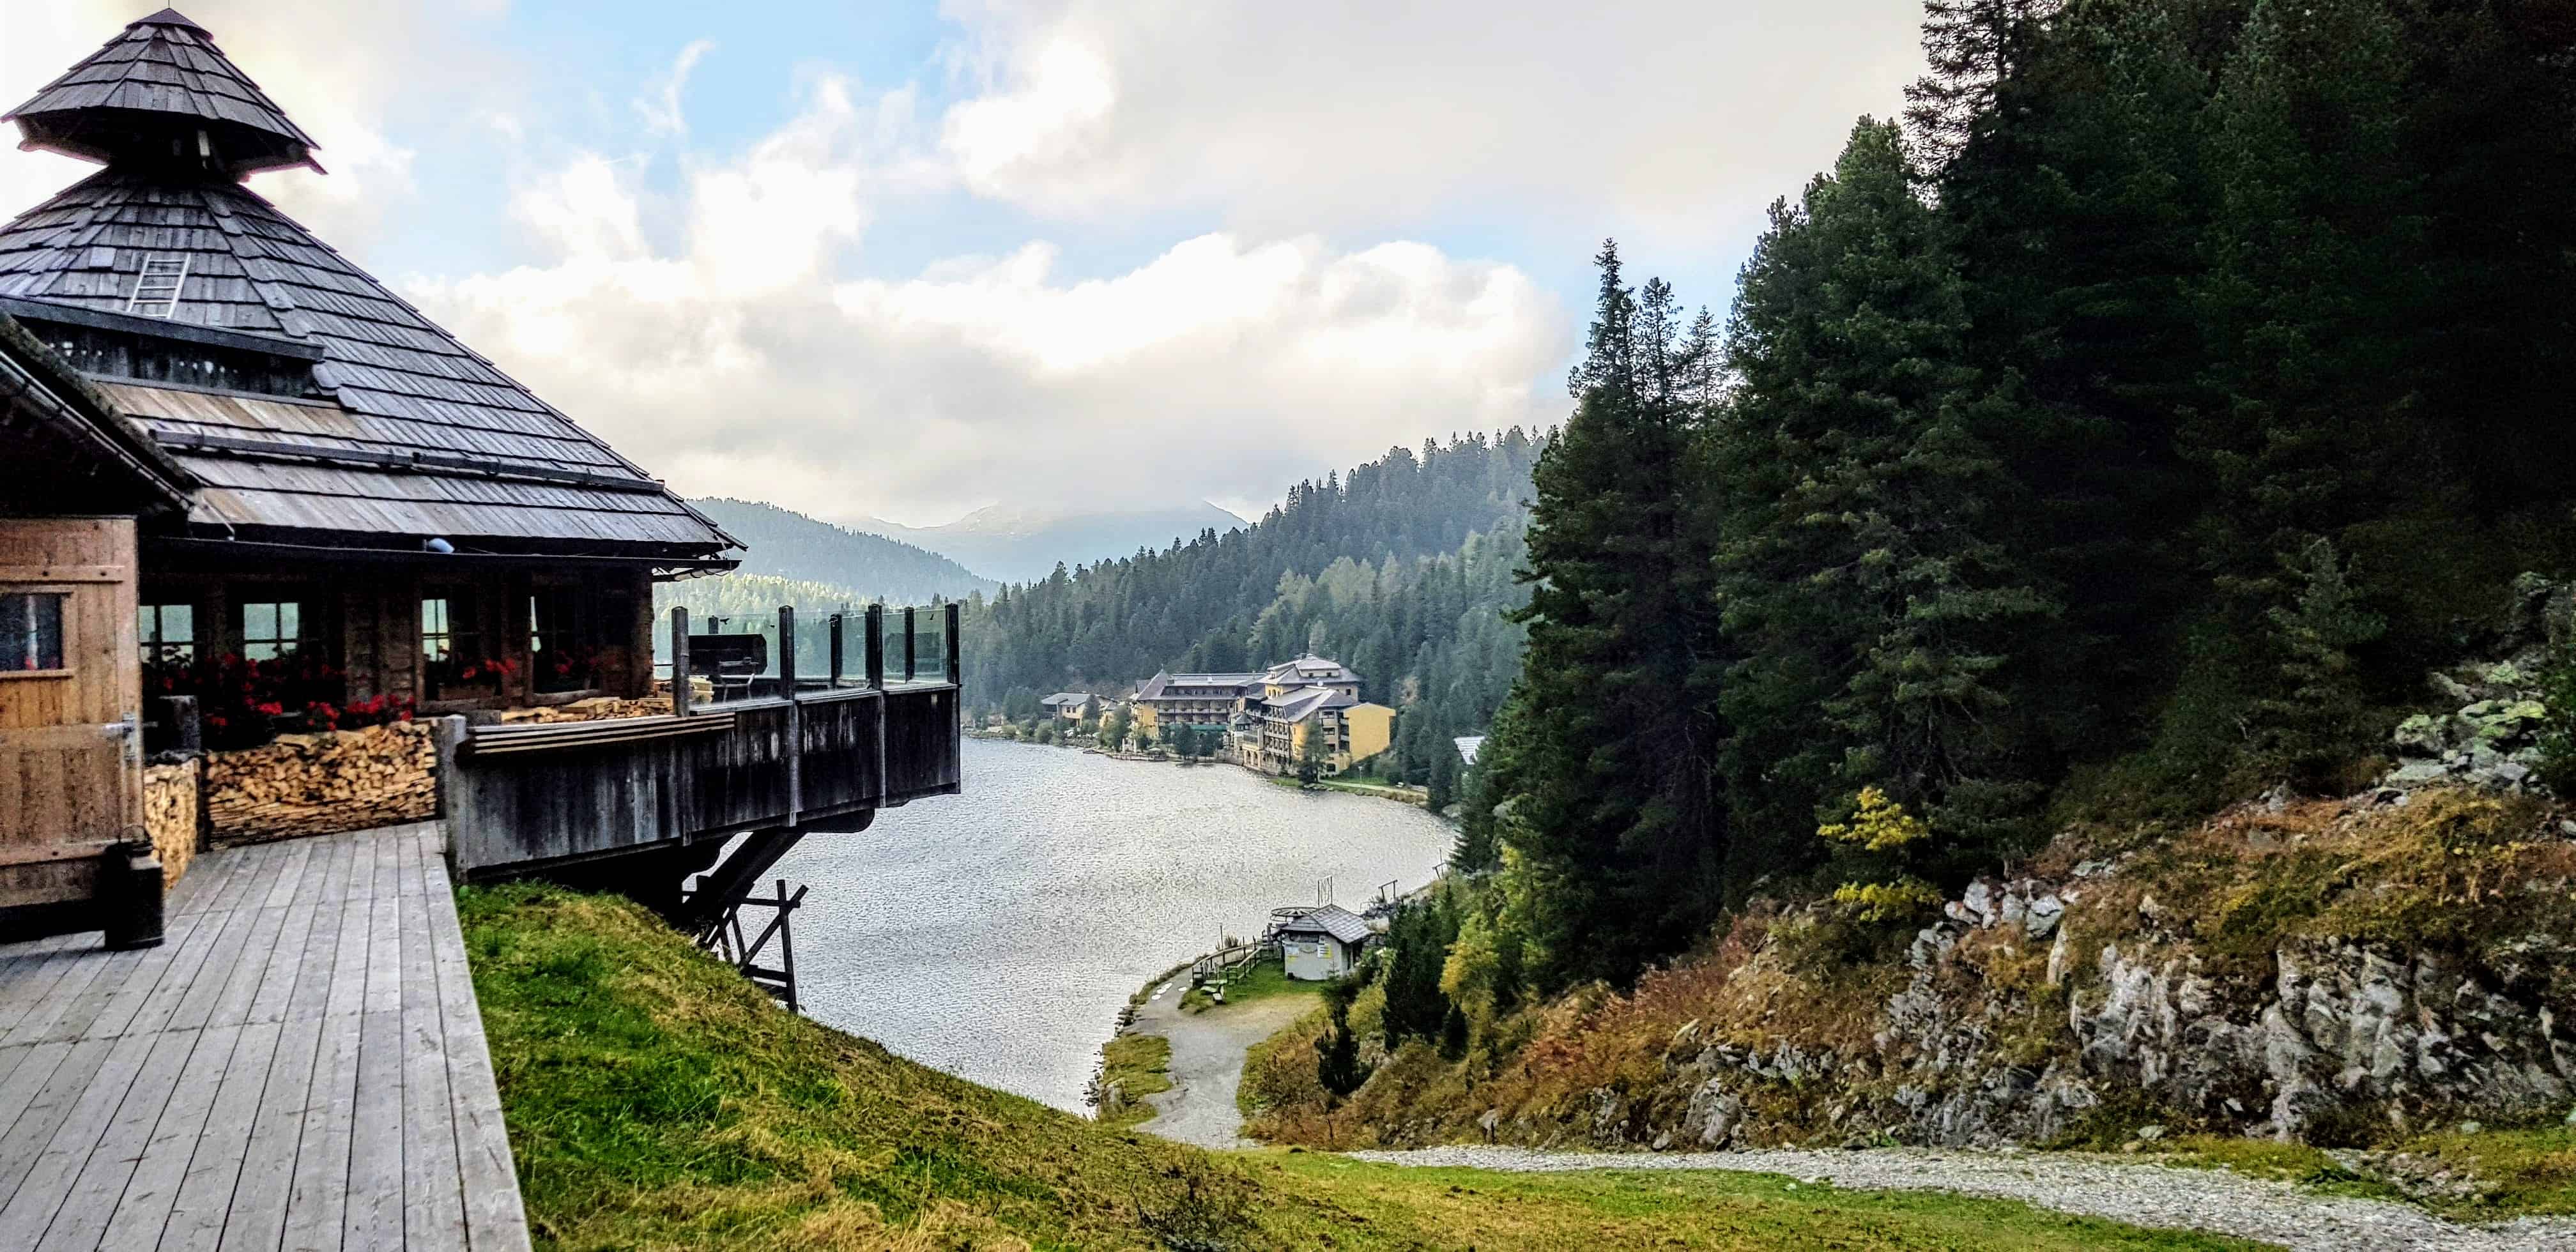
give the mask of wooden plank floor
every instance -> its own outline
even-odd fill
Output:
[[[0,947],[0,1250],[180,1250],[502,1252],[530,1245],[436,822],[204,853],[168,899],[167,942],[147,951],[103,952],[97,932]]]

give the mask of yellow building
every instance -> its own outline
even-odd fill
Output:
[[[1359,676],[1336,662],[1307,655],[1273,667],[1263,675],[1260,699],[1247,698],[1235,729],[1236,756],[1242,764],[1269,774],[1296,773],[1312,737],[1323,736],[1321,755],[1325,774],[1339,774],[1391,747],[1393,708],[1358,700]]]

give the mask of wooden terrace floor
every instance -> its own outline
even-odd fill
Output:
[[[436,822],[205,853],[169,897],[166,943],[146,951],[102,952],[97,932],[0,947],[0,1249],[518,1250],[530,1245]]]

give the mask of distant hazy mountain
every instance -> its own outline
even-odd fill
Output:
[[[955,522],[936,527],[912,528],[872,519],[861,519],[856,526],[943,554],[987,576],[1016,584],[1046,578],[1060,561],[1069,567],[1134,555],[1139,548],[1167,549],[1176,539],[1186,542],[1211,527],[1221,534],[1247,525],[1239,517],[1204,501],[1196,505],[1154,509],[1088,511],[1003,504],[983,508]]]
[[[845,588],[862,598],[880,598],[895,604],[927,603],[934,595],[957,599],[977,591],[992,592],[998,585],[949,557],[908,542],[838,526],[769,504],[721,498],[692,500],[692,504],[748,547],[738,572]]]

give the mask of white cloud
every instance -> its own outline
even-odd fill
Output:
[[[716,47],[712,41],[699,38],[687,44],[676,57],[670,69],[652,85],[650,95],[634,100],[633,107],[644,123],[648,134],[678,136],[687,132],[682,98],[688,76],[699,61]]]
[[[720,153],[692,150],[687,84],[714,45],[694,38],[644,84],[591,82],[585,105],[564,106],[491,24],[508,0],[453,7],[302,0],[196,0],[188,7],[317,139],[332,176],[265,175],[256,186],[357,257],[405,201],[516,223],[532,263],[402,283],[428,310],[578,419],[687,491],[758,496],[819,513],[936,521],[978,503],[1102,498],[1261,503],[1291,482],[1439,432],[1559,419],[1572,318],[1521,270],[1414,241],[1430,222],[1466,223],[1563,260],[1615,232],[1638,258],[1725,259],[1758,225],[1762,205],[1829,161],[1854,113],[1888,110],[1916,66],[1913,0],[1734,0],[1508,8],[1461,0],[1280,5],[1218,0],[942,0],[958,34],[943,50],[950,104],[926,111],[910,88],[866,92],[818,67],[801,67],[795,115],[761,139]],[[133,16],[103,0],[6,0],[0,82],[46,82]],[[870,232],[897,205],[912,216],[966,207],[997,236],[977,254],[858,264]],[[484,135],[500,177],[423,176],[408,136],[435,147],[442,124]],[[57,157],[0,159],[0,210],[15,211],[86,171]],[[546,95],[593,127],[630,128],[634,147],[569,152]],[[1027,216],[1132,259],[1106,268],[1061,252]],[[758,45],[756,14],[723,27],[735,49]]]
[[[336,0],[192,0],[184,11],[320,145],[319,159],[330,175],[296,171],[261,176],[255,188],[345,251],[363,252],[379,234],[388,208],[416,194],[414,149],[397,139],[387,116],[397,105],[424,112],[471,102],[491,111],[515,91],[524,68],[507,51],[473,44],[478,25],[506,11],[506,0],[483,0],[455,7],[340,3]],[[13,95],[0,108],[14,105],[110,39],[151,6],[124,0],[0,0],[9,6],[0,29],[0,80]],[[0,215],[14,215],[95,169],[87,163],[51,156],[0,161]]]
[[[589,157],[517,197],[518,216],[550,252],[544,265],[405,285],[427,310],[568,412],[689,492],[749,495],[836,518],[874,512],[906,520],[941,520],[974,503],[1273,498],[1283,484],[1443,431],[1539,420],[1558,403],[1530,389],[1564,354],[1568,333],[1553,299],[1512,266],[1458,260],[1417,242],[1340,253],[1311,235],[1256,241],[1218,232],[1186,240],[1124,274],[1079,280],[1060,276],[1056,248],[1034,241],[998,257],[945,259],[907,280],[837,278],[870,219],[870,198],[913,186],[912,157],[882,147],[885,114],[908,100],[855,101],[846,82],[819,81],[795,119],[730,161],[688,170],[684,202],[657,208],[625,167]],[[669,213],[683,229],[655,231],[654,213]]]
[[[1856,114],[1897,108],[1901,84],[1917,71],[1916,0],[1672,0],[1606,5],[1496,5],[1487,0],[1322,0],[1293,4],[1191,0],[946,0],[945,10],[967,33],[954,59],[975,95],[947,112],[942,141],[976,192],[1067,217],[1200,205],[1254,227],[1365,228],[1459,210],[1574,214],[1584,237],[1633,229],[1703,239],[1795,188],[1833,156]]]

